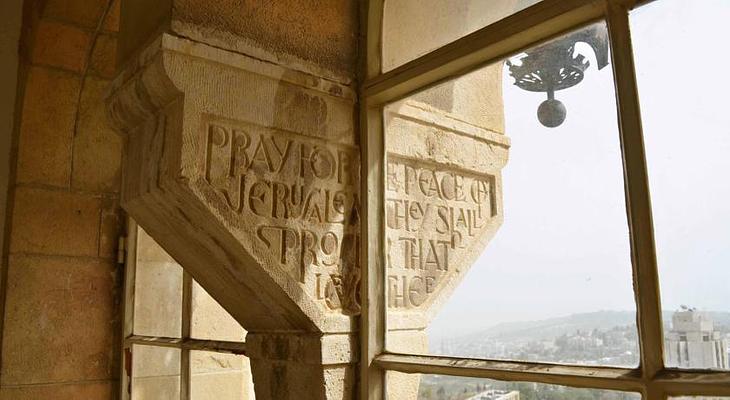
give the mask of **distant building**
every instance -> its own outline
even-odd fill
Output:
[[[465,400],[520,400],[520,396],[519,391],[515,390],[511,391],[501,390],[487,390],[470,397]]]
[[[665,345],[665,357],[667,365],[671,367],[696,368],[728,369],[728,358],[727,343],[719,331],[715,331],[712,319],[705,313],[683,306],[681,310],[674,313],[672,319],[672,328],[666,336]]]

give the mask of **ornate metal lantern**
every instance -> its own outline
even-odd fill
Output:
[[[507,61],[510,74],[515,80],[515,85],[525,90],[535,92],[547,92],[547,99],[538,107],[537,114],[538,120],[546,127],[554,128],[562,124],[566,118],[567,110],[563,103],[555,98],[555,92],[574,86],[582,81],[586,70],[590,64],[581,53],[574,56],[575,44],[579,42],[584,42],[591,46],[595,53],[599,70],[608,65],[608,37],[604,26],[594,26],[579,31],[562,38],[534,48],[530,50],[521,59],[520,65]]]

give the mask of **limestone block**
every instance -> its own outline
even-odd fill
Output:
[[[424,330],[403,330],[389,332],[387,340],[388,351],[415,354],[426,354],[428,351],[428,336]],[[414,400],[418,399],[418,393],[420,382],[420,374],[410,374],[400,373],[393,371],[386,372],[386,382],[388,390],[388,400]]]
[[[63,383],[55,385],[30,386],[12,387],[4,387],[0,388],[0,400],[32,400],[43,399],[66,400],[76,400],[80,399],[89,400],[105,400],[113,398],[113,394],[116,387],[112,381],[107,382],[73,383]]]
[[[181,368],[181,350],[174,348],[138,345],[133,345],[132,350],[132,378],[174,377],[179,377]]]
[[[385,2],[383,17],[383,66],[386,71],[392,69],[490,24],[538,0],[494,0],[490,1],[476,0],[391,0]],[[422,29],[426,25],[430,29]]]
[[[164,34],[115,82],[109,105],[110,116],[127,140],[123,206],[240,323],[251,331],[298,330],[329,332],[350,332],[355,324],[351,316],[358,313],[359,269],[359,153],[354,126],[354,94],[348,86]]]
[[[132,350],[132,400],[179,400],[181,384],[180,378],[181,366],[181,353],[179,349],[149,346],[133,345]]]
[[[295,69],[347,83],[353,80],[356,69],[360,3],[355,0],[321,0],[316,3],[316,8],[309,0],[245,1],[226,0],[222,1],[171,0],[151,2],[147,0],[128,0],[122,3],[120,49],[122,63],[161,32],[165,32],[276,63],[283,63]]]
[[[3,365],[2,386],[11,385],[115,379],[113,354],[110,350],[116,342],[115,337],[118,331],[117,310],[112,297],[116,285],[114,263],[79,258],[12,255],[10,260],[8,272],[6,314],[3,336]]]
[[[254,400],[254,392],[249,359],[244,356],[200,351],[192,351],[190,357],[191,361],[191,397],[200,400]]]
[[[32,58],[33,63],[62,68],[78,73],[83,72],[87,58],[88,49],[91,44],[91,38],[89,33],[74,26],[52,21],[41,20],[37,28],[35,45],[33,49]]]
[[[115,35],[101,33],[97,36],[96,41],[90,62],[91,71],[100,76],[106,78],[114,78],[115,76],[117,65],[116,54],[117,40]]]
[[[418,399],[418,396],[421,378],[420,374],[409,374],[392,371],[386,371],[387,393],[387,400],[414,400]]]
[[[47,0],[44,10],[44,15],[53,19],[69,23],[78,25],[90,30],[95,29],[108,4],[108,0]]]
[[[180,337],[182,324],[183,269],[163,251],[141,228],[138,232],[137,257],[135,274],[134,333],[140,335],[170,337]]]
[[[180,400],[180,376],[156,376],[154,377],[132,378],[132,393],[131,400]]]
[[[72,188],[97,192],[117,192],[121,181],[121,166],[122,148],[121,139],[110,127],[107,119],[103,100],[108,81],[87,76],[84,86],[78,113],[78,130],[73,140],[73,157]]]
[[[191,337],[198,339],[211,340],[236,341],[242,342],[245,338],[246,332],[237,321],[206,292],[197,282],[193,282],[192,297]]]
[[[407,100],[388,106],[385,117],[387,137],[386,188],[386,234],[388,310],[388,329],[424,329],[462,279],[470,267],[499,228],[503,219],[501,170],[507,162],[510,140],[502,134],[463,120],[459,115],[413,100]]]
[[[121,7],[121,0],[112,0],[113,2],[107,15],[103,23],[102,27],[103,31],[117,33],[119,32],[120,19]]]
[[[30,70],[23,102],[18,153],[18,163],[17,180],[21,183],[38,183],[56,186],[67,187],[70,181],[73,131],[76,112],[76,102],[80,88],[80,79],[69,73],[41,67],[32,67]]]
[[[354,398],[358,356],[357,351],[358,340],[356,334],[293,334],[273,333],[269,334],[249,333],[247,339],[248,354],[251,359],[251,365],[257,400],[291,400],[303,398],[321,400],[329,399],[346,400]]]
[[[40,254],[97,257],[99,252],[99,229],[102,201],[100,197],[62,191],[29,188],[24,187],[16,189],[13,215],[13,231],[10,247],[11,253],[29,253]]]

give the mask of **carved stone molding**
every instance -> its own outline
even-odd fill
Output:
[[[351,88],[328,80],[163,33],[114,81],[108,101],[109,118],[125,138],[125,171],[122,202],[125,209],[249,331],[352,332],[354,325],[353,315],[359,314],[359,211],[359,149],[353,124],[355,99]]]
[[[386,107],[387,154],[385,199],[386,219],[386,282],[388,294],[388,330],[423,330],[445,303],[503,223],[501,169],[507,164],[510,141],[503,133],[467,122],[469,116],[453,114],[414,100],[408,100]]]

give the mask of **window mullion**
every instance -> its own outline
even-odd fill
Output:
[[[636,301],[642,374],[644,381],[648,383],[663,369],[663,349],[662,320],[659,289],[659,285],[648,179],[639,102],[629,24],[628,10],[625,6],[609,1],[607,8],[607,19],[609,30],[617,99],[618,113],[624,169],[627,209],[631,239],[634,287]],[[649,393],[649,397],[654,397],[658,393]]]
[[[191,337],[192,300],[192,289],[193,281],[191,276],[187,272],[183,272],[182,310],[182,318],[181,337],[183,341]],[[180,400],[190,400],[190,349],[183,347],[181,351],[180,382]]]
[[[133,335],[134,319],[135,286],[136,266],[137,226],[133,219],[127,218],[127,237],[125,241],[126,250],[124,269],[124,288],[122,318],[121,362],[120,375],[120,400],[129,400],[131,395],[130,391],[131,385],[132,363],[131,356],[132,344],[126,343],[126,338]]]
[[[384,139],[382,110],[378,108],[368,108],[361,89],[359,93],[360,114],[361,180],[360,188],[362,213],[361,226],[361,300],[361,305],[360,398],[364,400],[385,400],[385,372],[374,363],[375,358],[385,350],[385,311],[383,259],[384,241]],[[361,26],[365,27],[366,36],[362,48],[365,55],[361,68],[361,76],[369,79],[381,74],[382,19],[384,0],[367,0],[362,13],[363,18]]]
[[[638,370],[629,368],[571,365],[566,365],[520,361],[474,359],[440,356],[393,354],[384,354],[376,358],[376,363],[385,369],[408,373],[415,373],[441,375],[448,375],[507,381],[520,381],[599,389],[627,391],[642,391],[645,385]]]

